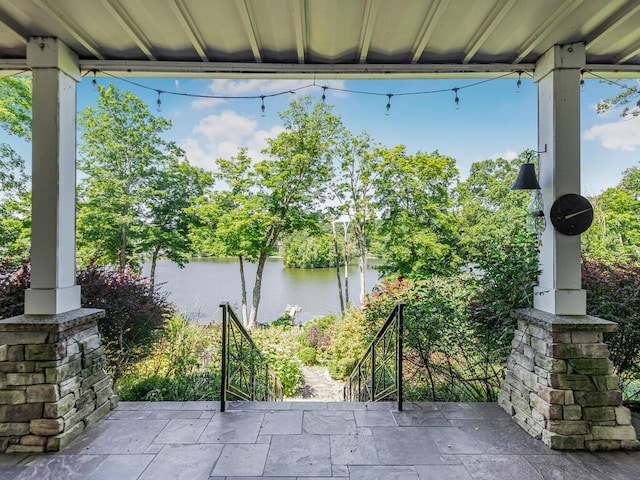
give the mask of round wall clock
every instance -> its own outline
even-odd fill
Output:
[[[553,204],[550,211],[550,218],[551,222],[557,231],[566,235],[578,235],[586,231],[590,226],[593,220],[593,208],[589,201],[583,196],[576,194],[567,194],[558,198]]]

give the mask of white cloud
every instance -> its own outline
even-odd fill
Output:
[[[267,145],[267,138],[273,138],[283,131],[283,127],[277,125],[268,130],[258,129],[258,123],[253,119],[242,116],[230,110],[226,110],[218,115],[209,115],[193,127],[192,134],[183,140],[180,144],[186,153],[187,157],[193,164],[212,171],[216,169],[215,162],[218,158],[229,158],[237,154],[238,148],[242,146],[247,148],[249,157],[256,161],[266,158],[261,152]]]
[[[585,140],[599,141],[603,147],[614,150],[629,151],[635,151],[640,145],[640,117],[627,117],[614,122],[606,123],[595,125],[584,132],[583,136]]]
[[[312,80],[304,79],[254,79],[246,80],[224,79],[214,79],[209,86],[209,90],[215,95],[228,96],[256,96],[296,90],[299,89],[305,93],[321,92],[320,86],[326,86],[330,88],[344,89],[345,85],[343,80],[320,80],[315,82],[316,86],[314,88]],[[332,94],[338,96],[345,96],[345,92],[335,91],[331,91]]]
[[[225,103],[225,99],[213,98],[206,98],[197,98],[191,102],[191,107],[197,109],[204,109],[213,107]]]
[[[512,160],[518,157],[518,153],[511,149],[507,149],[507,150],[501,153],[492,154],[489,159],[497,160],[495,159],[501,158],[507,160]]]
[[[242,116],[231,110],[226,110],[219,114],[211,114],[204,118],[194,126],[193,133],[201,134],[211,140],[240,140],[245,138],[255,131],[258,124],[256,120]]]

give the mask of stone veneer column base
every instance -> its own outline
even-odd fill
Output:
[[[83,432],[85,427],[99,419],[116,406],[118,400],[111,387],[111,377],[103,370],[106,359],[102,348],[96,320],[104,316],[104,311],[95,309],[79,309],[57,315],[22,315],[0,321],[0,452],[36,452],[57,451]]]
[[[508,359],[507,372],[499,398],[499,403],[524,430],[553,449],[600,450],[636,449],[640,446],[633,426],[629,410],[623,406],[618,377],[612,373],[613,365],[610,359],[607,345],[603,343],[603,333],[616,331],[617,323],[589,316],[560,316],[534,309],[523,309],[512,312],[512,316],[517,322],[511,353]]]

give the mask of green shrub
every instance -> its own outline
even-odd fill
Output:
[[[362,355],[366,350],[368,343],[367,339],[372,335],[367,335],[367,326],[364,312],[358,308],[352,308],[345,311],[343,319],[337,321],[334,327],[332,340],[327,352],[329,357],[328,364],[329,373],[335,378],[344,379],[348,377]]]
[[[293,396],[301,384],[302,373],[300,360],[298,358],[298,354],[300,347],[298,340],[301,331],[299,326],[290,326],[270,326],[269,328],[255,329],[250,332],[253,339],[258,347],[265,356],[271,368],[279,378],[282,384],[285,396]]]
[[[218,400],[220,393],[221,326],[217,324],[205,326],[194,325],[189,319],[175,313],[170,318],[162,335],[154,344],[151,354],[144,360],[135,365],[132,369],[118,384],[118,392],[122,400],[157,401],[187,401]]]
[[[305,346],[300,348],[298,352],[298,357],[302,363],[308,366],[316,365],[317,361],[317,352],[315,348],[310,346]]]

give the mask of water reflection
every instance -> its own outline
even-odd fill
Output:
[[[235,260],[206,259],[193,260],[182,269],[170,261],[159,261],[156,270],[156,283],[163,292],[167,292],[171,301],[176,304],[179,310],[202,323],[221,320],[219,305],[222,301],[229,301],[238,313],[241,300],[239,266]],[[285,268],[281,259],[271,257],[265,265],[258,319],[262,323],[270,323],[283,313],[287,305],[299,305],[301,310],[297,318],[298,324],[317,316],[339,311],[339,301],[335,269],[297,269]],[[350,299],[358,303],[360,289],[357,264],[349,267],[349,283]],[[245,264],[245,274],[250,302],[257,264]],[[367,290],[371,290],[378,279],[378,272],[371,267],[366,273]],[[148,275],[150,265],[146,264],[142,273]]]

